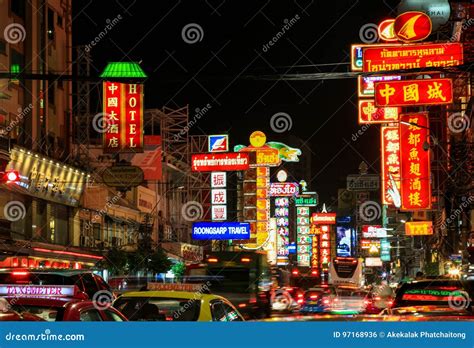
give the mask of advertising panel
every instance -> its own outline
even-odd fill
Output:
[[[358,120],[359,124],[373,124],[382,123],[397,122],[399,117],[399,113],[401,112],[401,108],[397,107],[377,107],[373,99],[360,99],[358,105]]]
[[[410,236],[425,235],[432,235],[433,233],[433,228],[432,221],[417,221],[415,222],[406,222],[405,225],[405,231],[406,235]]]
[[[317,225],[327,225],[336,224],[336,213],[313,213],[311,219],[311,223]]]
[[[295,182],[287,182],[283,183],[271,183],[270,188],[270,196],[274,197],[291,196],[297,196],[299,193],[299,184]]]
[[[244,153],[218,153],[214,154],[192,154],[192,171],[241,171],[249,169],[249,158],[248,154]]]
[[[400,183],[400,144],[399,127],[381,127],[381,170],[382,176],[381,195],[383,204],[400,206],[400,199],[399,195]]]

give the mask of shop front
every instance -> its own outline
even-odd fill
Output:
[[[90,258],[81,256],[87,255],[79,252],[68,255],[68,251],[74,244],[74,231],[75,219],[87,175],[78,169],[20,147],[14,146],[10,152],[10,158],[5,170],[14,170],[18,172],[20,179],[16,182],[5,183],[0,186],[0,237],[4,242],[0,248],[4,256],[0,261],[5,266],[17,267],[15,266],[41,267],[45,265],[55,265],[61,268],[75,268],[74,262],[82,262],[87,263],[95,258],[93,254]],[[56,250],[56,252],[41,252],[45,250]],[[10,248],[17,243],[20,245]]]

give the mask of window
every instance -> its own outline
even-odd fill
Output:
[[[47,35],[49,40],[54,40],[55,35],[54,16],[54,12],[52,9],[48,8],[48,26]]]
[[[100,232],[101,234],[100,223],[93,223],[93,233],[94,239],[99,240],[101,239]]]
[[[24,67],[24,55],[13,49],[10,49],[10,70],[13,72],[20,72]]]
[[[24,19],[25,19],[26,11],[26,0],[10,0],[11,8],[11,12],[12,12],[16,15]]]
[[[102,321],[102,319],[99,312],[95,309],[93,309],[89,310],[81,311],[80,316],[80,321]]]
[[[114,312],[110,310],[104,310],[103,312],[105,315],[108,321],[123,321],[123,319],[118,315]]]
[[[86,273],[81,275],[82,280],[84,284],[84,291],[86,292],[90,299],[92,299],[94,295],[98,290],[97,284],[96,283],[91,273]]]
[[[211,304],[211,312],[213,321],[242,321],[242,317],[239,315],[237,311],[228,304],[224,302],[220,301],[216,301],[212,303]]]
[[[59,15],[57,15],[57,25],[62,28],[63,26],[63,17]]]

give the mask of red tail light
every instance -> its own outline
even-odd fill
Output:
[[[300,304],[303,303],[303,299],[298,299],[297,302],[298,303]]]
[[[209,258],[207,261],[211,263],[215,263],[219,261],[218,260],[217,258]]]
[[[303,294],[298,294],[297,296],[298,298],[302,298],[303,296]]]
[[[322,302],[325,304],[329,304],[330,302],[330,300],[328,299],[326,299]]]
[[[318,275],[318,271],[314,270],[310,273],[313,275]]]
[[[312,299],[316,299],[319,297],[316,295],[311,295],[310,298]]]
[[[250,258],[241,258],[241,262],[250,262],[251,261]]]
[[[292,273],[294,275],[298,275],[299,273],[299,271],[297,270],[293,270]]]
[[[375,301],[376,299],[377,301],[382,299],[380,298],[382,297],[375,297]]]
[[[240,303],[238,306],[239,308],[243,308],[247,306],[247,304],[245,303]]]
[[[24,276],[29,274],[29,272],[25,271],[16,271],[12,272],[12,275],[15,276]]]

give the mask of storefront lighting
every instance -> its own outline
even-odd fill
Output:
[[[67,255],[81,257],[94,259],[98,260],[102,260],[103,258],[102,256],[98,256],[94,255],[79,253],[74,252],[57,250],[53,250],[41,248],[31,248],[35,251],[39,252],[52,253],[62,255]]]

